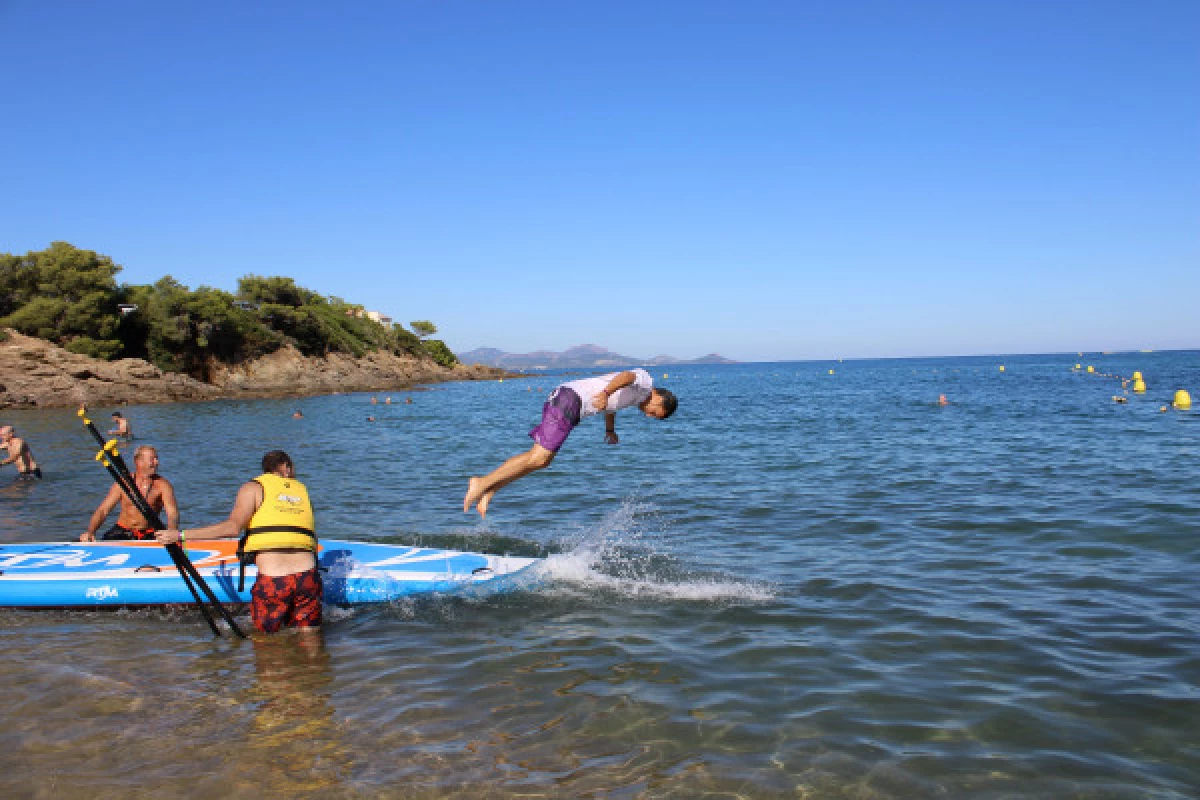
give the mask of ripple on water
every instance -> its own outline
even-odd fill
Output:
[[[1193,798],[1200,783],[1197,684],[1200,678],[1198,534],[1200,415],[1157,414],[1158,397],[1115,407],[1109,380],[1070,373],[1074,357],[1007,357],[1004,375],[990,358],[672,368],[670,383],[685,401],[669,424],[630,419],[614,449],[583,426],[550,468],[501,491],[485,524],[459,510],[466,479],[525,447],[542,400],[517,381],[453,385],[419,395],[413,405],[374,406],[379,422],[366,424],[367,395],[126,409],[174,479],[187,525],[219,519],[265,449],[288,448],[317,502],[323,534],[549,551],[541,582],[502,596],[412,598],[373,609],[330,609],[321,647],[307,647],[296,637],[242,643],[211,639],[195,613],[0,614],[7,698],[0,734],[0,795],[69,797],[169,797],[604,796]],[[11,412],[48,468],[45,484],[0,496],[0,542],[75,536],[106,486],[71,413]],[[1105,356],[1104,372],[1144,369],[1159,386],[1200,381],[1200,360],[1195,353]],[[946,391],[953,406],[932,405]]]

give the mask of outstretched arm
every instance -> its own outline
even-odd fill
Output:
[[[198,540],[237,538],[248,524],[261,502],[261,485],[252,481],[245,484],[240,488],[233,507],[228,518],[221,522],[208,526],[186,530],[186,538]],[[180,540],[180,531],[175,529],[167,529],[156,532],[156,539],[166,545]]]

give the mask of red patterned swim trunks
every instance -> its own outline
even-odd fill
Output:
[[[275,633],[285,626],[301,628],[320,626],[322,619],[322,583],[318,568],[304,572],[277,577],[259,575],[252,589],[251,615],[253,623],[257,629],[265,633]]]
[[[149,540],[154,538],[155,530],[152,528],[138,529],[129,527],[118,522],[102,535],[101,539],[106,541],[113,540]]]

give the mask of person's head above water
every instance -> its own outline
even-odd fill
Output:
[[[9,425],[0,426],[0,441],[6,441],[13,436],[15,432],[13,426]]]
[[[648,399],[639,405],[640,410],[647,415],[659,419],[667,419],[677,410],[678,402],[674,393],[667,389],[655,388]]]

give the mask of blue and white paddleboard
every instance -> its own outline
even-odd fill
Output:
[[[0,545],[0,608],[93,608],[195,603],[165,548],[153,540],[86,543],[65,542]],[[318,557],[323,579],[325,603],[343,605],[382,603],[409,595],[425,593],[458,593],[475,589],[488,591],[509,589],[533,578],[531,568],[544,559],[488,555],[422,547],[321,539]],[[222,602],[249,602],[256,571],[252,565],[246,568],[245,590],[239,593],[236,540],[189,542],[186,550],[197,570]]]

